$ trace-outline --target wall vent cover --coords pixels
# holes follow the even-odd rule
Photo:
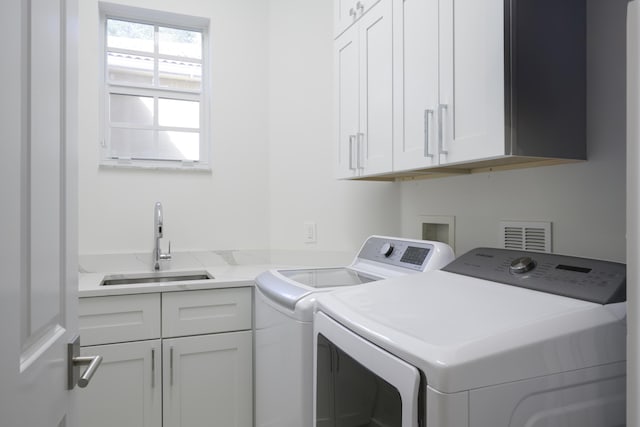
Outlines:
[[[533,222],[511,221],[500,221],[500,238],[505,249],[521,250],[551,253],[551,222]]]

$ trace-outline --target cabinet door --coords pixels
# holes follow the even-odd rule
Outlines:
[[[244,427],[251,427],[253,423],[252,390],[252,333],[248,331],[240,332],[179,338],[163,340],[163,427],[201,427],[205,426]]]
[[[336,37],[346,30],[347,28],[355,22],[357,14],[356,5],[356,0],[334,0],[334,33]]]
[[[440,105],[438,110],[441,136],[440,163],[455,163],[489,158],[504,155],[505,151],[504,126],[505,111],[504,98],[504,21],[503,2],[498,0],[459,0],[455,1],[440,1]]]
[[[438,33],[439,29],[438,0],[405,0],[395,2],[393,11],[394,27],[394,108],[394,136],[393,169],[397,171],[415,169],[438,165],[437,120],[437,112],[439,101]]]
[[[78,400],[79,425],[87,427],[157,427],[161,425],[162,403],[161,389],[162,385],[160,365],[161,352],[160,340],[147,341],[86,347],[81,350],[82,355],[103,355],[103,362],[91,381],[90,386],[77,392]]]
[[[337,122],[336,122],[338,146],[338,170],[337,174],[339,178],[347,178],[357,176],[359,172],[357,162],[357,143],[359,120],[359,59],[358,34],[357,27],[352,27],[335,41],[335,78]]]
[[[361,175],[370,175],[388,172],[392,171],[393,115],[393,79],[392,18],[391,0],[382,0],[367,12],[358,23],[360,52],[360,120],[359,132],[357,136],[359,163],[362,169]]]
[[[361,17],[375,4],[380,0],[334,0],[334,35],[337,37],[353,24]]]

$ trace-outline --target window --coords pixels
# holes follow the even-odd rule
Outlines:
[[[209,169],[208,134],[209,130],[208,97],[209,84],[207,39],[208,20],[104,3],[100,3],[103,56],[103,100],[101,165],[164,168]]]

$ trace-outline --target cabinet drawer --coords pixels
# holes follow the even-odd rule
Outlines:
[[[100,297],[80,298],[79,303],[79,328],[81,336],[81,342],[82,346],[160,338],[160,293],[152,294],[124,295]]]
[[[252,324],[251,309],[251,288],[236,288],[180,292],[164,293],[162,297],[162,337],[171,337],[251,329]]]

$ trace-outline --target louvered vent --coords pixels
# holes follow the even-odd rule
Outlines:
[[[501,233],[501,239],[505,249],[522,250],[551,253],[551,222],[527,222],[503,221],[500,223]]]

